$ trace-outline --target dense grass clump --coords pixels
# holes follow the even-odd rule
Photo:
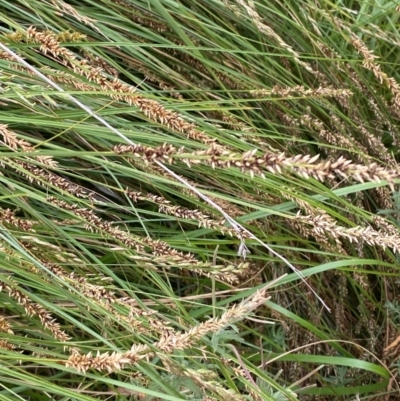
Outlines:
[[[400,217],[398,152],[400,141],[399,7],[393,2],[354,1],[192,0],[0,0],[0,147],[0,259],[0,347],[0,400],[225,400],[399,400],[400,313],[399,292]]]

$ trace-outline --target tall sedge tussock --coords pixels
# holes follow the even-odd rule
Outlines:
[[[1,46],[15,53],[0,52],[1,89],[0,114],[0,218],[1,296],[0,339],[3,393],[5,397],[97,399],[278,400],[310,399],[333,400],[366,398],[385,399],[396,395],[399,321],[398,282],[399,223],[398,218],[398,90],[396,13],[370,4],[362,8],[339,8],[325,1],[296,3],[256,0],[185,2],[89,1],[33,0],[27,4],[0,1]],[[284,276],[289,264],[298,275]]]

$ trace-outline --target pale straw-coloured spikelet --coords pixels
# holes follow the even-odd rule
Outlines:
[[[96,87],[87,83],[77,79],[74,75],[69,73],[65,71],[59,71],[47,66],[43,66],[41,71],[46,77],[55,82],[56,82],[71,86],[81,91],[96,91],[97,89]],[[25,71],[31,75],[36,75],[28,69]]]
[[[294,230],[299,232],[303,238],[307,238],[310,236],[314,237],[317,242],[328,252],[334,253],[347,254],[342,243],[339,238],[328,237],[325,233],[318,229],[316,229],[305,221],[301,219],[288,219],[288,223],[292,226]],[[324,211],[311,206],[306,200],[302,200],[300,196],[293,195],[285,191],[282,191],[282,195],[295,203],[310,216],[317,216],[319,219],[324,221],[326,225],[331,225],[334,221],[330,215]]]
[[[82,263],[81,259],[74,254],[59,246],[51,243],[42,239],[38,236],[28,235],[22,235],[20,238],[22,244],[32,249],[32,246],[35,246],[37,251],[39,251],[39,248],[45,249],[49,252],[51,252],[51,256],[64,263],[68,261],[76,265]]]
[[[14,350],[16,347],[15,345],[6,340],[0,340],[0,349],[2,349],[10,351]]]
[[[320,49],[324,55],[332,59],[334,67],[346,75],[350,79],[352,83],[363,95],[367,96],[367,101],[371,110],[374,114],[375,118],[371,123],[377,132],[388,131],[394,141],[393,145],[398,144],[400,136],[398,128],[392,123],[390,118],[383,114],[382,110],[391,111],[392,114],[398,118],[400,115],[400,109],[389,104],[387,100],[382,95],[378,94],[374,88],[366,85],[362,78],[354,69],[352,65],[341,60],[341,56],[333,50],[322,44],[319,44]],[[365,122],[360,118],[358,113],[354,111],[354,107],[344,107],[349,113],[356,126],[368,132],[367,138],[372,135],[371,130],[365,127]],[[376,152],[373,154],[379,158],[391,158],[387,150],[378,139],[369,139],[377,143],[378,147],[371,146],[371,150]],[[372,62],[371,56],[365,47],[361,48],[365,53],[368,59]],[[359,47],[360,43],[358,38],[352,33],[352,38],[358,42],[352,43]],[[378,98],[380,103],[383,105],[381,110],[374,98]],[[337,20],[338,25],[343,26],[341,22]],[[372,92],[372,96],[367,95]]]
[[[388,248],[396,252],[400,252],[400,235],[396,234],[390,234],[374,230],[371,226],[362,227],[358,226],[347,228],[339,225],[332,219],[327,220],[324,216],[302,215],[298,213],[295,218],[298,221],[302,221],[306,224],[312,226],[315,231],[328,236],[334,239],[344,239],[356,244],[361,243],[365,243],[371,246],[376,246],[384,249]]]
[[[28,142],[22,139],[19,139],[16,133],[9,129],[8,125],[0,124],[0,133],[3,138],[3,143],[12,150],[16,151],[21,150],[27,152],[34,152],[35,148]],[[59,164],[50,156],[37,156],[35,159],[42,164],[47,166],[51,168],[56,168]]]
[[[112,314],[116,321],[128,327],[132,332],[146,334],[165,335],[171,332],[173,329],[169,327],[167,322],[151,316],[155,312],[144,310],[133,305],[137,302],[131,298],[123,297],[119,297],[113,292],[103,286],[91,284],[85,277],[75,275],[74,273],[66,273],[59,267],[52,265],[52,272],[57,271],[57,276],[66,281],[71,286],[78,291],[80,296],[94,301]],[[116,309],[116,305],[124,306],[127,309],[125,313],[121,313]]]
[[[90,200],[95,200],[95,193],[92,192],[83,187],[46,169],[37,166],[32,162],[25,162],[17,160],[13,160],[9,159],[6,167],[13,167],[17,173],[26,178],[32,183],[45,187],[52,186],[58,189],[69,193],[80,198],[86,198]]]
[[[66,16],[71,17],[84,24],[88,26],[108,40],[111,40],[105,35],[104,31],[97,26],[97,20],[93,18],[89,17],[78,12],[78,10],[69,4],[62,0],[51,0],[51,4],[56,9],[55,14],[62,16]]]
[[[81,372],[85,372],[92,368],[101,371],[114,372],[123,369],[125,366],[135,364],[143,360],[149,360],[159,353],[164,354],[170,354],[175,350],[182,350],[195,346],[199,340],[209,332],[217,332],[228,325],[244,318],[252,311],[267,300],[265,287],[264,290],[255,292],[253,296],[228,309],[218,318],[214,318],[199,324],[184,332],[174,332],[173,334],[165,336],[150,346],[143,344],[134,344],[129,351],[124,352],[100,353],[81,354],[77,352],[73,353],[66,362],[66,366],[73,368]]]
[[[0,332],[3,333],[7,333],[8,335],[13,336],[14,334],[13,329],[12,331],[11,326],[9,323],[8,319],[2,316],[0,316]],[[17,347],[9,341],[2,339],[0,341],[0,349],[8,350],[10,351],[15,349]]]
[[[116,100],[126,102],[137,107],[143,112],[146,117],[163,125],[176,132],[183,133],[193,139],[198,140],[207,144],[215,142],[215,140],[197,129],[194,123],[187,121],[176,112],[167,109],[155,99],[150,98],[138,93],[135,87],[127,84],[116,78],[109,80],[101,67],[92,68],[87,60],[79,60],[73,52],[61,46],[54,34],[50,32],[38,32],[35,28],[31,27],[27,29],[27,37],[30,39],[40,43],[40,51],[44,54],[49,53],[60,59],[61,63],[71,68],[75,73],[86,77],[89,81],[94,82],[107,92],[111,92],[110,97]]]
[[[49,262],[48,258],[52,257],[59,260],[64,263],[72,261],[82,266],[83,262],[72,253],[67,253],[58,246],[31,236],[21,236],[21,244],[34,256],[50,271],[71,288],[76,289],[79,296],[94,301],[113,314],[117,321],[127,324],[130,328],[136,332],[146,333],[155,332],[158,336],[162,333],[167,333],[172,329],[168,326],[167,322],[163,322],[156,318],[151,317],[152,311],[146,311],[137,307],[137,302],[133,299],[126,297],[117,296],[114,292],[101,285],[90,283],[86,277],[78,275],[74,272],[69,272],[59,265],[53,262]],[[43,272],[33,266],[29,270],[44,276],[45,281],[52,279]],[[115,305],[120,305],[127,308],[127,312],[123,314],[117,311]],[[31,244],[36,244],[42,246],[39,249]],[[143,317],[146,316],[146,324],[144,324]],[[42,251],[47,248],[47,252]],[[45,259],[43,255],[47,255]]]
[[[144,253],[143,245],[141,244],[127,232],[115,227],[109,222],[103,220],[99,217],[90,209],[82,207],[76,204],[70,204],[64,201],[59,200],[54,197],[50,197],[46,200],[51,204],[63,210],[72,212],[76,216],[82,219],[85,225],[85,228],[91,231],[102,233],[107,233],[112,238],[122,243],[128,247]]]
[[[173,182],[179,183],[175,178],[169,175],[162,169],[158,165],[154,164],[150,164],[140,159],[136,159],[131,162],[135,164],[134,165],[146,172],[157,176],[164,177]],[[210,199],[218,205],[224,210],[232,217],[238,217],[246,213],[241,208],[232,203],[220,198],[215,196],[209,195]],[[174,189],[184,194],[184,195],[197,200],[199,198],[191,189],[176,185]],[[220,215],[213,210],[205,210],[205,207],[201,204],[197,207],[204,212],[202,213],[208,213],[216,219],[220,218]],[[181,178],[186,180],[189,184],[196,188],[200,184],[188,178],[180,176]]]
[[[173,262],[173,266],[180,269],[190,267],[190,271],[209,278],[213,277],[218,280],[227,282],[232,284],[238,281],[237,275],[247,268],[247,264],[243,262],[236,266],[231,265],[223,266],[213,266],[212,270],[204,269],[210,266],[200,262],[191,254],[187,254],[176,250],[167,245],[164,241],[158,240],[160,239],[155,240],[149,237],[146,237],[141,240],[152,248],[152,254],[156,257],[153,262],[160,263],[166,262],[169,260]]]
[[[333,132],[329,132],[326,137],[327,142],[331,144],[336,146],[340,146],[342,149],[336,151],[337,155],[336,158],[343,154],[345,148],[349,154],[349,158],[351,158],[358,163],[361,164],[368,162],[372,162],[372,157],[368,153],[368,149],[361,143],[355,138],[351,135],[347,136],[343,135],[346,133],[347,129],[345,125],[341,119],[334,113],[330,113],[330,118],[332,122],[332,125],[334,128]]]
[[[92,68],[100,68],[107,74],[115,78],[118,78],[119,74],[118,70],[113,67],[109,64],[103,59],[94,55],[86,49],[82,49],[81,52],[84,57],[85,62],[86,62],[92,66]]]
[[[226,220],[216,220],[196,209],[190,209],[185,207],[173,205],[163,197],[151,194],[144,194],[132,191],[128,187],[125,192],[127,196],[135,202],[140,200],[149,201],[157,205],[160,213],[163,213],[183,219],[193,220],[197,221],[199,227],[209,228],[231,236],[236,237],[238,233],[230,227],[226,225]],[[241,234],[246,237],[245,233]]]
[[[86,25],[90,26],[92,28],[96,31],[100,30],[97,28],[95,23],[97,22],[95,19],[87,17],[82,15],[73,7],[62,0],[51,0],[51,2],[56,9],[62,14],[60,15],[67,14],[65,15],[71,16],[77,20],[77,21],[82,22]]]
[[[18,160],[14,159],[4,158],[0,163],[4,167],[11,167],[19,174],[25,177],[30,181],[42,186],[46,186],[50,185],[74,195],[78,197],[92,199],[93,201],[94,193],[48,170],[49,169],[57,169],[58,163],[50,156],[38,156],[31,159],[27,157],[25,161]],[[7,125],[1,124],[0,127],[0,133],[3,137],[3,143],[12,150],[16,151],[21,150],[27,152],[34,152],[35,150],[33,146],[28,142],[22,139],[19,139],[17,134],[9,129]],[[39,167],[35,164],[37,162],[45,167]]]
[[[227,124],[229,128],[236,131],[240,131],[243,134],[250,133],[254,131],[253,127],[247,125],[242,121],[237,118],[237,117],[230,113],[226,113],[222,111],[221,112],[221,118],[224,123]],[[246,139],[251,137],[251,135],[247,136],[246,134]]]
[[[9,322],[10,319],[6,317],[2,316],[0,316],[0,332],[2,333],[6,333],[12,337],[14,333]],[[16,346],[10,342],[4,339],[0,340],[0,349],[11,350],[15,350]]]
[[[382,110],[388,110],[392,111],[395,116],[399,117],[399,113],[400,109],[392,107],[383,96],[379,95],[373,87],[367,86],[360,76],[357,74],[352,65],[341,60],[342,58],[338,53],[324,45],[320,44],[320,48],[324,55],[331,58],[334,63],[334,68],[339,70],[347,76],[358,90],[367,97],[367,101],[371,110],[374,114],[375,118],[371,123],[376,126],[377,130],[387,130],[390,134],[394,142],[393,145],[399,144],[399,138],[398,129],[394,126],[389,118],[383,114]],[[352,120],[357,119],[356,124],[360,123],[363,127],[365,123],[360,120],[359,115],[353,107],[346,107],[351,116]],[[377,156],[384,157],[388,156],[387,149],[383,153]],[[380,103],[383,105],[382,109],[378,106],[375,98],[378,98]],[[379,149],[384,149],[380,143]],[[367,95],[372,92],[372,96]],[[340,21],[338,25],[342,25]],[[353,39],[357,38],[353,35]]]
[[[9,333],[7,334],[13,335],[14,333],[9,322],[9,319],[5,318],[4,316],[0,316],[0,332],[5,333]]]
[[[383,83],[389,88],[393,95],[392,101],[398,111],[400,108],[400,86],[393,77],[389,77],[386,73],[382,71],[381,67],[376,60],[380,57],[374,55],[362,41],[354,33],[350,32],[352,39],[352,44],[356,49],[362,56],[364,60],[363,65],[368,70],[372,71],[381,84]]]
[[[371,190],[372,193],[374,197],[374,200],[379,207],[383,209],[389,210],[393,210],[395,207],[392,195],[393,194],[391,189],[390,188],[382,187],[378,187]]]
[[[241,8],[245,10],[247,14],[252,20],[261,33],[274,40],[280,46],[288,52],[293,58],[295,62],[304,68],[309,72],[320,79],[325,80],[325,77],[318,71],[313,69],[311,65],[305,62],[300,59],[300,55],[289,45],[269,26],[264,22],[262,17],[258,13],[255,8],[253,1],[249,0],[236,0],[234,1],[241,6],[237,7],[232,1],[224,0],[224,4],[234,12],[237,16],[242,17]]]
[[[363,163],[367,157],[368,153],[367,149],[363,145],[358,143],[354,138],[347,138],[340,132],[336,131],[332,132],[331,130],[327,129],[323,122],[316,118],[314,118],[309,114],[303,114],[299,119],[302,125],[304,125],[317,132],[318,136],[331,145],[341,147],[342,149],[333,149],[318,145],[322,149],[329,154],[329,156],[337,158],[341,156],[345,153],[349,153],[342,148],[350,151],[358,149],[362,151],[363,157],[356,153],[351,152],[351,157],[359,163]],[[336,128],[339,128],[341,124],[338,118],[333,114],[329,117],[331,117],[333,124]]]
[[[395,166],[394,158],[389,151],[384,145],[380,139],[378,138],[365,127],[365,123],[354,113],[353,120],[358,130],[361,134],[362,141],[367,146],[368,150],[368,154],[372,155],[386,163],[388,166],[393,167]]]
[[[319,155],[299,155],[288,157],[283,153],[278,154],[270,152],[257,156],[257,148],[241,154],[224,150],[217,146],[213,145],[206,150],[197,151],[186,154],[183,148],[177,149],[167,144],[155,148],[139,145],[116,145],[112,150],[118,154],[128,154],[141,159],[147,163],[158,161],[172,164],[178,160],[185,162],[189,166],[203,164],[208,165],[212,168],[237,168],[253,177],[257,175],[265,178],[265,171],[275,174],[280,174],[284,171],[289,171],[307,179],[311,177],[320,181],[328,179],[352,179],[362,183],[367,181],[376,182],[387,181],[390,187],[394,188],[394,180],[400,178],[400,172],[396,169],[388,169],[373,163],[368,165],[358,164],[341,156],[336,160],[329,160],[318,162]]]
[[[57,207],[63,210],[72,212],[76,216],[83,219],[86,229],[102,234],[106,234],[110,237],[141,254],[142,261],[145,254],[146,254],[144,246],[146,245],[150,247],[154,256],[154,262],[161,263],[170,261],[172,265],[178,268],[186,268],[190,266],[191,271],[204,275],[208,277],[213,276],[220,280],[230,282],[237,282],[237,276],[234,272],[240,272],[247,267],[245,264],[236,267],[228,266],[209,272],[202,270],[204,264],[198,261],[192,254],[179,251],[171,247],[165,242],[159,239],[155,239],[148,237],[140,237],[132,235],[127,231],[122,230],[97,216],[92,210],[67,203],[67,202],[59,200],[53,197],[48,197],[48,202]],[[113,249],[124,249],[117,248]]]
[[[269,97],[292,98],[290,97],[299,98],[317,98],[321,97],[346,98],[350,97],[352,94],[351,90],[347,89],[335,88],[331,86],[321,86],[317,88],[308,88],[308,89],[301,85],[290,87],[284,87],[277,85],[270,89],[261,89],[251,90],[250,94],[257,97]]]
[[[9,278],[8,280],[10,284],[0,280],[0,291],[4,291],[8,293],[9,297],[15,299],[17,303],[23,307],[25,311],[28,316],[37,316],[45,329],[51,332],[55,339],[62,342],[68,342],[70,338],[61,328],[59,322],[58,324],[51,314],[42,306],[38,304],[31,301],[23,292],[19,290],[16,284]]]
[[[19,228],[23,231],[30,232],[35,232],[34,228],[33,228],[36,223],[32,221],[18,217],[15,216],[15,212],[10,209],[1,209],[0,207],[0,218],[3,224],[9,224]]]
[[[164,255],[156,255],[154,254],[149,256],[139,255],[127,255],[128,258],[135,261],[136,265],[145,269],[153,270],[155,271],[161,269],[170,270],[174,268],[180,269],[184,274],[193,274],[210,278],[215,278],[216,280],[225,282],[231,284],[236,284],[239,282],[241,275],[248,271],[249,264],[246,262],[242,262],[227,264],[215,265],[209,262],[207,263],[198,262],[194,265],[184,261],[179,261]]]
[[[400,231],[398,227],[394,225],[390,221],[386,219],[382,216],[376,215],[374,215],[372,219],[375,226],[380,232],[384,232],[387,235],[393,236],[400,235]]]

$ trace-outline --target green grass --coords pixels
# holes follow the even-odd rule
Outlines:
[[[383,400],[398,394],[399,260],[398,147],[400,143],[399,119],[400,115],[398,12],[396,2],[348,1],[152,0],[0,1],[0,91],[0,259],[0,400],[275,400]]]

